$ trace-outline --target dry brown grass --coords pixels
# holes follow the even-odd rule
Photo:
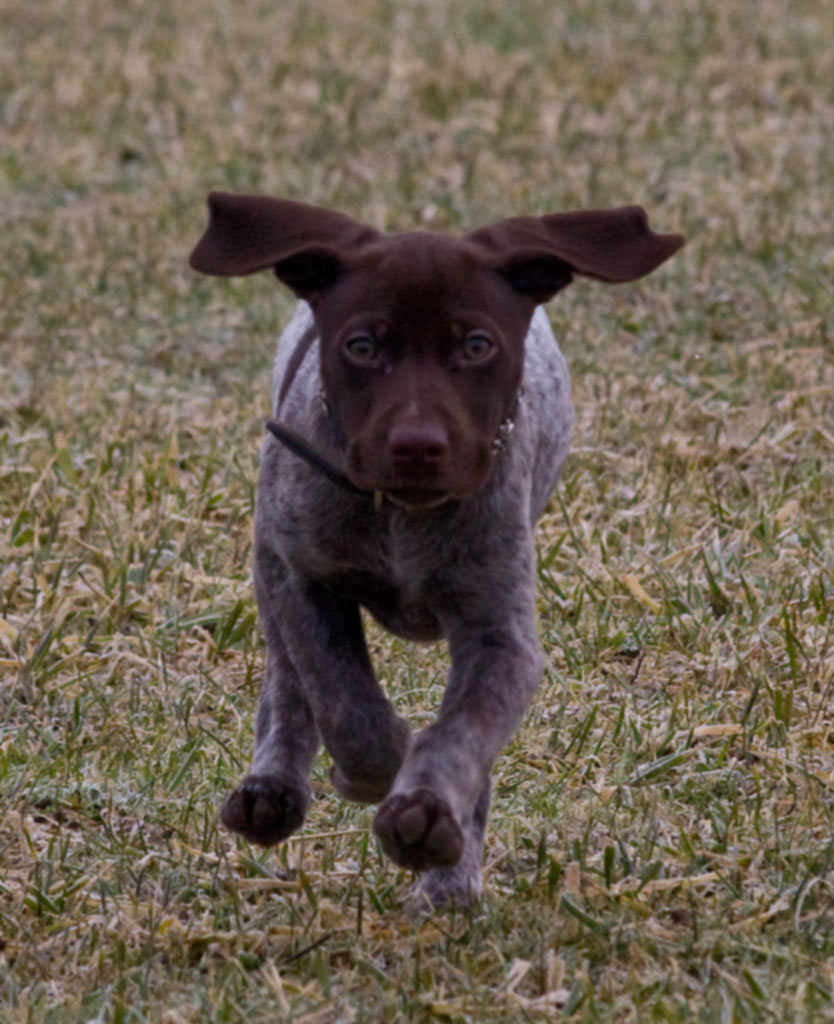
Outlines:
[[[834,266],[834,23],[810,0],[479,2],[357,0],[341,10],[320,1],[0,2],[0,183],[4,216],[0,281],[0,1020],[21,1021],[365,1021],[833,1019],[832,862],[834,717],[834,373],[831,277]],[[291,305],[266,279],[221,284],[194,279],[184,260],[203,223],[203,196],[211,187],[270,192],[341,207],[382,227],[458,229],[508,214],[643,201],[660,229],[685,231],[691,241],[674,263],[639,286],[611,290],[579,283],[549,310],[573,369],[578,419],[573,458],[540,535],[541,623],[549,664],[538,702],[498,765],[484,904],[471,914],[412,924],[398,909],[410,880],[378,855],[367,810],[338,801],[318,763],[315,806],[303,835],[265,855],[216,831],[215,807],[246,761],[262,657],[248,575],[253,488],[274,338]],[[372,632],[379,672],[415,724],[430,716],[443,686],[444,652],[413,648]]]

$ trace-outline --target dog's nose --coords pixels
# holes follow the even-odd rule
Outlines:
[[[403,421],[396,424],[391,428],[388,439],[389,452],[395,464],[401,469],[436,467],[444,457],[449,447],[449,440],[445,429],[438,423],[411,421]]]

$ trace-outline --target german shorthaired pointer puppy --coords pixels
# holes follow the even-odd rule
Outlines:
[[[565,461],[573,418],[567,369],[541,305],[580,274],[606,282],[626,282],[645,276],[680,248],[682,236],[654,234],[641,207],[510,218],[455,238],[427,232],[385,235],[340,213],[293,201],[213,192],[208,228],[191,256],[191,267],[208,275],[235,276],[270,268],[302,301],[279,342],[272,395],[275,418],[263,446],[255,522],[255,589],[266,641],[266,672],[259,703],[253,768],[221,809],[225,826],[258,844],[276,844],[301,826],[310,801],[309,772],[321,739],[333,760],[332,783],[349,800],[379,804],[373,829],[393,862],[421,873],[416,890],[422,902],[464,904],[479,892],[492,763],[521,722],[543,672],[535,624],[533,532]],[[360,606],[396,635],[420,642],[445,638],[452,658],[447,688],[436,720],[414,736],[377,683],[363,636]]]

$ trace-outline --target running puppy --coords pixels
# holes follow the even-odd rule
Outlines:
[[[455,238],[427,232],[386,235],[343,214],[293,201],[213,192],[208,228],[190,258],[194,270],[232,277],[270,268],[303,301],[279,342],[273,389],[274,422],[264,443],[257,497],[254,580],[267,651],[252,770],[222,807],[222,823],[256,843],[276,844],[301,826],[310,800],[309,771],[321,740],[333,759],[332,783],[347,799],[380,804],[373,826],[385,852],[396,863],[421,873],[416,891],[432,904],[463,903],[479,893],[492,763],[521,721],[542,674],[542,660],[534,622],[534,524],[546,505],[566,456],[573,417],[567,369],[541,305],[581,274],[606,282],[629,282],[650,273],[683,245],[682,236],[654,234],[641,207],[510,218]],[[421,642],[445,637],[452,657],[447,689],[436,721],[413,736],[376,681],[363,636],[360,605],[397,635]]]

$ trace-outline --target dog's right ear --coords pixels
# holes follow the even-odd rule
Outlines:
[[[280,279],[300,297],[308,300],[333,285],[345,270],[347,254],[379,237],[379,233],[344,214],[300,202],[260,196],[212,192],[208,198],[210,217],[207,229],[192,253],[189,261],[192,268],[202,273],[219,276],[243,276],[271,267]]]

